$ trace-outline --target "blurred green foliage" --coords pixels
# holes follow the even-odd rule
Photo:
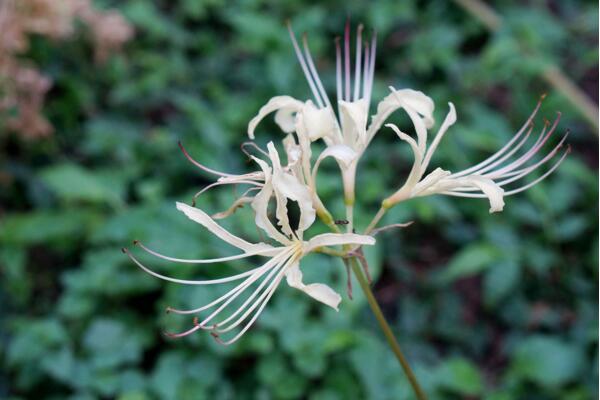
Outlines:
[[[255,326],[237,345],[223,348],[203,333],[175,341],[165,339],[160,332],[188,327],[190,320],[164,314],[165,306],[196,306],[216,295],[218,287],[189,288],[157,281],[134,267],[118,250],[135,238],[165,252],[182,257],[220,256],[228,253],[222,244],[174,210],[174,200],[188,201],[194,191],[212,181],[187,163],[176,146],[179,139],[198,160],[217,169],[239,172],[249,170],[239,150],[249,120],[270,97],[282,93],[305,99],[309,94],[282,22],[291,17],[297,32],[307,31],[328,89],[334,89],[333,38],[340,33],[347,13],[378,31],[379,41],[374,100],[384,97],[387,86],[419,88],[435,98],[438,120],[444,117],[447,100],[456,104],[459,118],[432,162],[447,169],[460,170],[499,148],[526,119],[541,93],[549,92],[540,113],[552,120],[557,109],[563,112],[560,129],[570,128],[573,153],[554,175],[530,191],[508,198],[504,213],[489,215],[486,201],[437,197],[414,200],[390,212],[386,222],[417,221],[408,229],[383,234],[368,255],[376,271],[375,292],[431,399],[594,399],[598,397],[598,139],[565,98],[554,93],[537,76],[548,61],[556,63],[597,101],[598,75],[598,3],[590,1],[494,1],[492,5],[507,19],[503,30],[492,35],[453,2],[404,0],[349,5],[345,2],[181,0],[165,1],[128,0],[113,2],[136,27],[137,35],[124,52],[102,67],[93,64],[89,44],[78,40],[63,44],[37,39],[28,55],[55,81],[45,109],[57,132],[47,140],[27,143],[5,135],[0,138],[2,171],[0,239],[1,365],[0,398],[233,399],[410,399],[411,392],[357,289],[353,302],[345,298],[338,314],[283,285]],[[366,155],[358,179],[358,226],[365,226],[384,194],[397,187],[412,163],[407,147],[383,130]],[[314,255],[302,267],[309,279],[322,279],[344,292],[344,268],[328,258]],[[338,175],[332,162],[319,177],[322,194],[338,218],[343,218]],[[223,268],[172,266],[148,260],[163,272],[175,267],[179,277],[220,276]],[[232,192],[216,190],[202,198],[202,207],[219,212],[232,198]],[[242,211],[229,224],[238,232],[254,237],[250,213]],[[258,141],[280,137],[273,124],[262,127]],[[226,268],[246,268],[250,263],[241,262]],[[523,57],[523,48],[536,50]]]

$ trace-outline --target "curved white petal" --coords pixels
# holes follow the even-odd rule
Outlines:
[[[442,180],[452,174],[448,171],[444,170],[440,168],[436,168],[436,169],[423,178],[421,181],[416,184],[412,191],[412,196],[418,196],[422,194],[431,194],[427,192],[427,191],[434,187]]]
[[[490,204],[490,213],[499,212],[503,210],[505,204],[503,198],[504,190],[490,179],[479,176],[471,176],[465,178],[470,184],[477,187],[488,197]]]
[[[309,99],[304,105],[302,112],[304,120],[304,125],[310,141],[315,141],[321,138],[330,137],[334,134],[336,121],[333,118],[333,114],[329,108],[317,108]]]
[[[272,176],[271,169],[266,162],[260,159],[253,157],[254,161],[258,163],[265,173],[265,183],[263,187],[255,196],[251,203],[251,206],[255,213],[255,221],[256,225],[265,231],[269,237],[283,244],[287,245],[291,242],[289,239],[275,228],[268,217],[268,207],[270,199],[273,194]]]
[[[293,119],[292,114],[301,110],[303,105],[301,101],[295,99],[289,96],[277,96],[272,98],[260,109],[258,113],[250,122],[248,126],[248,134],[251,139],[254,139],[254,132],[257,126],[264,117],[270,113],[279,110],[283,110],[276,119],[276,121],[282,130],[288,133],[293,131]]]
[[[306,285],[302,281],[303,275],[297,262],[286,269],[285,275],[288,285],[302,291],[311,297],[329,306],[338,311],[338,306],[341,301],[341,296],[327,285],[319,283],[315,283]]]
[[[423,171],[426,171],[432,156],[441,140],[443,136],[450,126],[451,126],[456,122],[457,118],[455,108],[452,102],[448,103],[450,109],[447,115],[437,133],[434,139],[430,145],[423,161],[422,166]]]
[[[292,236],[292,230],[289,224],[287,213],[287,198],[297,202],[300,210],[300,218],[297,231],[300,235],[305,230],[312,225],[316,217],[316,212],[313,206],[312,196],[307,186],[302,184],[296,177],[283,171],[279,159],[279,155],[274,145],[271,141],[267,146],[273,167],[273,189],[275,193],[277,201],[277,208],[276,212],[279,223],[284,233]]]
[[[295,117],[298,110],[294,105],[278,109],[275,113],[274,119],[277,125],[281,128],[283,132],[288,133],[293,133],[295,126]]]
[[[422,116],[425,128],[430,128],[434,123],[433,115],[434,107],[433,100],[422,92],[409,89],[396,90],[390,87],[391,93],[379,102],[376,113],[373,118],[367,132],[368,140],[371,140],[376,133],[391,114],[400,108],[410,109]]]
[[[355,234],[353,233],[340,234],[332,233],[326,233],[315,236],[305,243],[303,250],[306,254],[318,247],[329,246],[352,244],[359,245],[374,245],[376,241],[372,236]]]
[[[363,150],[366,145],[367,140],[366,135],[366,128],[368,116],[368,104],[366,99],[360,99],[352,102],[340,100],[339,104],[341,116],[341,121],[344,143],[356,149],[359,145]]]
[[[442,184],[446,189],[450,189],[455,196],[461,196],[463,193],[456,189],[467,186],[473,186],[481,190],[482,193],[489,199],[490,205],[489,213],[493,213],[502,211],[505,204],[503,198],[504,194],[504,190],[491,179],[476,175],[473,175],[458,179],[449,179],[448,182],[442,180]],[[445,191],[446,190],[441,190],[438,192]]]
[[[271,248],[271,246],[263,243],[255,244],[250,243],[232,234],[219,225],[208,215],[199,209],[187,205],[183,203],[177,202],[176,205],[177,209],[183,212],[190,219],[202,225],[222,240],[246,252],[254,252],[260,249],[264,249]]]
[[[342,172],[348,169],[353,161],[355,161],[358,159],[358,155],[351,147],[341,144],[336,145],[328,146],[319,156],[316,161],[312,171],[312,177],[313,183],[316,179],[316,176],[321,163],[325,158],[329,157],[333,157],[337,162]]]
[[[423,152],[421,148],[414,139],[398,129],[398,127],[393,124],[386,124],[386,127],[391,128],[398,136],[401,140],[405,141],[410,145],[414,155],[414,159],[412,168],[406,181],[402,188],[398,191],[405,190],[411,190],[417,184],[423,173],[421,167],[421,163],[423,156]]]
[[[285,245],[291,243],[289,239],[275,228],[268,217],[268,206],[270,198],[273,193],[272,185],[270,183],[265,185],[261,191],[255,196],[251,204],[251,206],[255,212],[255,221],[256,225],[265,231],[269,237]]]

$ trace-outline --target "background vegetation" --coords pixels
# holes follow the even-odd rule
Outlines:
[[[553,176],[530,191],[508,199],[504,213],[490,215],[485,201],[434,197],[408,202],[385,217],[387,222],[415,220],[410,228],[381,235],[377,248],[368,255],[376,271],[375,292],[421,380],[433,399],[594,399],[598,397],[598,133],[583,120],[568,100],[555,92],[539,75],[548,62],[555,63],[597,102],[598,72],[598,3],[591,1],[495,1],[490,3],[506,18],[501,30],[493,34],[453,2],[405,0],[350,6],[346,2],[185,0],[165,1],[126,0],[98,5],[118,8],[137,32],[121,54],[100,65],[93,62],[93,49],[81,37],[60,43],[34,36],[26,56],[54,81],[44,108],[55,134],[30,141],[9,133],[0,134],[0,327],[1,398],[236,399],[409,399],[411,392],[359,292],[352,302],[345,298],[338,314],[283,285],[255,326],[236,346],[222,347],[204,333],[173,342],[160,332],[180,329],[190,321],[163,313],[166,306],[193,306],[213,296],[212,288],[188,288],[155,280],[132,265],[119,249],[135,239],[181,257],[217,256],[227,253],[215,239],[175,210],[174,200],[186,201],[212,178],[196,171],[177,150],[179,139],[197,159],[218,169],[241,172],[249,169],[239,150],[249,120],[271,96],[284,93],[303,99],[310,95],[282,22],[291,17],[297,32],[307,31],[329,89],[333,89],[333,38],[341,32],[347,14],[378,32],[379,41],[374,100],[382,98],[388,85],[421,89],[436,100],[438,122],[445,116],[447,100],[456,103],[459,120],[446,137],[433,163],[454,170],[462,169],[502,146],[526,119],[542,93],[548,93],[536,125],[562,111],[561,131],[570,128],[573,153]],[[400,184],[412,161],[409,150],[390,134],[383,130],[368,152],[358,179],[358,225],[364,226],[385,194]],[[306,275],[326,280],[344,292],[344,268],[325,257],[311,256],[303,266]],[[320,177],[323,196],[342,218],[338,172],[330,164]],[[222,267],[161,266],[162,271],[177,269],[178,276],[219,276]],[[217,189],[204,197],[202,206],[217,212],[234,197],[230,191]],[[236,231],[255,236],[249,212],[242,210],[232,223]],[[262,127],[259,141],[280,137],[273,124]]]

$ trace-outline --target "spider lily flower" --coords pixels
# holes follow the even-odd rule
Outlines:
[[[337,118],[314,64],[305,34],[302,39],[302,50],[289,24],[289,32],[296,55],[313,94],[313,100],[301,101],[289,96],[276,96],[269,100],[249,123],[248,130],[249,137],[253,139],[256,127],[266,115],[275,112],[275,121],[286,134],[295,133],[305,161],[304,173],[307,185],[316,192],[315,177],[322,161],[328,157],[333,157],[341,168],[346,205],[351,206],[354,201],[356,167],[361,156],[371,141],[390,115],[398,109],[408,110],[422,116],[426,127],[433,126],[433,101],[421,92],[409,89],[397,90],[392,88],[392,93],[387,96],[378,104],[376,112],[368,125],[376,55],[376,36],[374,32],[370,42],[363,42],[363,26],[359,25],[357,31],[354,66],[351,61],[351,51],[350,26],[347,22],[344,33],[343,50],[339,40],[336,41]],[[318,157],[312,169],[310,168],[311,162],[310,143],[320,139],[328,146]]]
[[[510,141],[497,152],[485,160],[460,172],[454,173],[438,168],[425,175],[432,156],[446,131],[456,120],[456,113],[453,104],[449,103],[450,110],[429,147],[427,145],[427,129],[423,119],[409,109],[406,109],[414,125],[417,136],[417,140],[400,131],[394,124],[387,124],[399,137],[410,145],[414,154],[414,163],[405,184],[391,196],[384,200],[382,208],[387,209],[399,202],[411,198],[435,194],[442,194],[459,197],[488,198],[490,205],[490,213],[502,211],[504,206],[504,197],[519,193],[533,186],[544,179],[556,169],[570,151],[569,146],[548,170],[534,181],[506,191],[504,187],[525,177],[555,158],[568,136],[568,131],[553,149],[540,160],[531,165],[525,165],[539,152],[555,130],[560,119],[560,112],[553,124],[546,122],[534,143],[519,158],[511,159],[529,141],[533,128],[533,120],[541,105],[542,97],[526,122]]]
[[[232,214],[238,208],[251,201],[252,197],[247,196],[250,192],[262,189],[265,174],[261,171],[255,171],[250,173],[238,175],[219,171],[210,168],[200,163],[191,156],[180,142],[178,144],[185,157],[195,166],[205,172],[219,177],[217,181],[205,187],[193,196],[192,205],[194,206],[198,197],[209,190],[215,187],[225,185],[239,185],[243,184],[252,186],[247,190],[225,211],[213,215],[213,218],[218,219],[224,218]]]
[[[305,284],[300,266],[301,259],[306,255],[328,246],[351,246],[374,245],[374,237],[350,233],[344,234],[329,233],[317,235],[306,241],[303,237],[305,231],[315,222],[315,212],[309,190],[281,165],[278,154],[273,144],[269,143],[268,147],[271,166],[263,160],[255,158],[265,177],[260,191],[250,202],[256,215],[255,222],[277,244],[251,243],[227,231],[202,210],[177,202],[177,209],[227,243],[241,250],[242,254],[212,259],[184,259],[167,256],[150,249],[137,241],[136,244],[150,254],[172,262],[197,264],[218,263],[258,256],[269,258],[265,263],[248,271],[224,278],[209,280],[184,280],[162,275],[145,266],[126,249],[122,249],[138,266],[151,275],[170,282],[189,285],[212,285],[240,281],[236,286],[222,296],[207,304],[191,310],[168,309],[172,312],[187,315],[208,312],[207,316],[194,319],[194,326],[184,332],[169,335],[173,337],[182,337],[201,329],[208,330],[221,343],[227,345],[237,341],[254,323],[284,278],[290,286],[302,291],[309,296],[337,310],[342,297],[327,285],[320,283]],[[298,203],[300,216],[297,228],[292,228],[288,216],[288,205],[291,200]],[[267,212],[271,197],[275,199],[277,225],[272,224]],[[227,340],[223,340],[219,337],[235,329],[237,333]],[[232,304],[237,300],[243,304],[232,310]]]

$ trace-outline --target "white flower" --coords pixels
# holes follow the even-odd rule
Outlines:
[[[376,38],[374,33],[370,43],[366,41],[363,48],[362,34],[363,26],[358,25],[354,65],[352,66],[350,51],[350,25],[346,23],[343,51],[338,40],[336,43],[337,117],[317,72],[308,47],[306,36],[303,37],[303,53],[290,27],[289,32],[297,57],[311,89],[315,103],[310,100],[303,102],[288,96],[277,96],[270,99],[250,122],[248,128],[249,137],[253,140],[255,130],[260,121],[271,112],[276,112],[275,121],[284,132],[289,133],[295,132],[301,146],[309,147],[311,142],[321,139],[328,146],[319,156],[311,170],[311,153],[303,148],[302,156],[309,167],[305,169],[306,183],[316,193],[316,175],[321,162],[328,157],[332,157],[337,161],[342,173],[345,198],[349,213],[354,202],[356,168],[360,157],[383,124],[394,111],[401,109],[413,112],[421,116],[426,127],[433,126],[433,101],[421,92],[410,89],[396,90],[391,88],[392,93],[380,101],[369,125],[368,120],[374,73],[376,49]],[[352,68],[355,75],[352,79]]]
[[[532,122],[541,104],[541,99],[534,111],[516,135],[501,149],[489,158],[474,166],[462,171],[454,173],[438,168],[424,176],[432,156],[447,129],[456,122],[456,113],[453,104],[449,103],[450,110],[431,144],[427,147],[427,123],[409,107],[405,107],[414,125],[417,136],[416,141],[392,124],[387,125],[403,140],[410,145],[414,154],[414,163],[405,184],[391,196],[384,200],[383,207],[388,208],[401,201],[411,198],[434,194],[443,194],[461,197],[488,198],[490,203],[490,213],[502,211],[504,206],[504,196],[512,195],[521,192],[538,183],[552,173],[564,159],[569,152],[569,147],[554,165],[540,177],[525,185],[506,191],[503,187],[528,175],[549,161],[556,155],[568,136],[568,131],[556,146],[544,157],[533,165],[523,166],[537,154],[555,130],[560,119],[560,113],[550,128],[547,122],[534,143],[524,154],[512,161],[508,161],[528,140],[533,128]],[[398,97],[398,103],[403,100]]]
[[[230,344],[236,341],[249,329],[268,302],[284,277],[289,285],[302,291],[311,297],[337,310],[342,297],[327,285],[320,283],[304,284],[299,262],[306,254],[327,246],[347,245],[352,246],[373,245],[375,241],[373,237],[349,233],[345,234],[330,233],[317,235],[308,240],[303,240],[304,232],[315,222],[315,213],[310,192],[294,175],[281,166],[278,154],[273,144],[269,142],[268,150],[271,166],[263,160],[253,157],[262,169],[262,187],[250,202],[256,216],[254,221],[277,245],[262,243],[251,243],[232,234],[216,223],[210,216],[198,209],[178,202],[176,207],[189,218],[205,227],[222,240],[241,250],[241,254],[222,258],[194,260],[169,257],[154,251],[137,242],[140,247],[150,253],[165,260],[184,263],[218,263],[256,256],[267,257],[268,261],[262,265],[246,272],[224,278],[212,280],[182,280],[158,274],[141,263],[126,249],[123,249],[137,265],[148,273],[165,280],[181,284],[196,285],[206,285],[240,281],[238,285],[224,295],[204,306],[190,310],[169,310],[181,314],[194,314],[215,308],[210,314],[201,320],[196,320],[192,328],[182,333],[171,335],[177,337],[184,336],[201,329],[209,330],[222,344]],[[291,200],[296,202],[300,211],[300,216],[297,228],[292,228],[288,216],[288,204]],[[234,301],[247,292],[255,284],[254,290],[246,296],[244,302],[227,316],[223,317]],[[277,226],[273,225],[267,213],[270,198],[275,198],[275,214]],[[221,340],[218,336],[237,328],[239,332],[227,341]]]

